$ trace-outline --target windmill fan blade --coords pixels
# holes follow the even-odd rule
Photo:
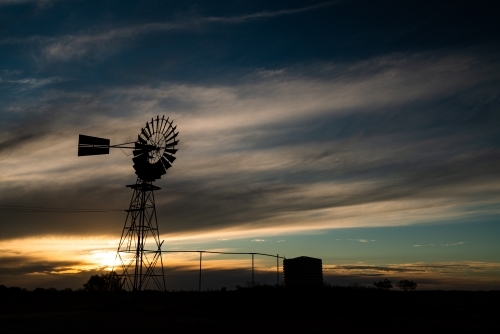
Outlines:
[[[161,136],[161,132],[164,124],[164,119],[159,119],[159,124],[157,126],[157,130],[158,136]]]
[[[172,153],[170,154],[175,154],[178,150],[179,149],[165,149],[165,152]]]
[[[140,156],[133,159],[135,163],[133,167],[136,171],[136,174],[143,179],[144,179],[143,176],[148,173],[149,167],[150,167],[146,160],[140,159],[144,156]]]
[[[163,156],[164,157],[171,163],[173,163],[174,162],[176,158],[173,156],[166,153],[164,153]]]
[[[146,124],[146,128],[150,136],[151,136],[153,132],[151,130],[149,126],[149,122],[147,123]]]
[[[165,137],[169,137],[176,129],[177,126],[173,126],[175,127],[169,129],[167,132],[168,132],[165,136]]]
[[[152,166],[146,167],[147,168],[133,166],[136,170],[136,173],[139,177],[141,179],[144,181],[149,181],[147,182],[153,181],[161,177],[159,174],[151,169]]]
[[[165,140],[167,142],[176,138],[178,134],[179,133],[174,133],[173,136],[172,136],[169,138]]]
[[[159,122],[160,118],[159,120],[159,114],[156,119],[156,129],[158,133],[159,131]]]
[[[152,181],[147,168],[139,166],[134,165],[134,169],[136,170],[136,173],[142,180],[147,181]]]
[[[166,157],[162,157],[161,160],[161,161],[163,164],[166,170],[167,169],[169,168],[173,166],[172,165],[167,159],[164,158]]]
[[[137,156],[132,159],[135,164],[138,165],[146,165],[147,163],[147,154],[142,154]]]
[[[138,142],[134,143],[134,145],[135,149],[146,150],[148,149],[148,145],[147,144],[137,143]]]
[[[144,127],[141,131],[142,135],[147,139],[145,140],[149,140],[150,136],[151,135],[149,135],[145,132]]]
[[[175,141],[171,143],[165,145],[165,147],[172,147],[178,144],[179,140]]]
[[[147,143],[147,141],[143,139],[139,134],[138,136],[138,141],[142,144],[146,145]]]
[[[151,125],[152,134],[153,133],[157,132],[155,130],[154,122],[154,119],[152,118],[150,123]]]
[[[162,161],[157,161],[153,166],[154,173],[158,174],[160,176],[166,174],[166,169],[161,162]]]
[[[164,119],[163,118],[164,122],[162,125],[161,130],[160,128],[160,133],[163,133],[164,132],[167,125],[168,123],[169,125],[168,121],[169,119],[168,116],[166,120]]]

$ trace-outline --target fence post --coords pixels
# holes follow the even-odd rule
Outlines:
[[[252,289],[254,286],[254,253],[252,253]]]
[[[199,292],[201,292],[201,279],[202,263],[202,251],[199,251],[200,255],[200,259],[199,274]]]
[[[279,286],[279,255],[278,253],[276,257],[277,261],[277,289]]]

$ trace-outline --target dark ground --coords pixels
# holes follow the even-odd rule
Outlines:
[[[500,332],[500,291],[482,292],[450,291],[418,291],[414,292],[384,291],[374,289],[327,288],[313,291],[292,291],[284,289],[247,289],[223,292],[172,292],[164,293],[146,292],[141,297],[139,308],[134,308],[132,295],[128,293],[117,295],[90,295],[84,292],[44,291],[34,292],[6,290],[0,293],[0,333],[31,333],[35,332],[68,333],[147,333],[193,333],[197,332],[230,333],[327,333],[331,332],[366,333],[370,332],[399,333],[467,332],[486,333]]]

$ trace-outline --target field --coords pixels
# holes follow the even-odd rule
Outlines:
[[[338,287],[303,291],[270,288],[244,289],[233,291],[179,292],[145,292],[138,298],[129,293],[114,295],[93,295],[82,292],[60,291],[43,291],[35,292],[4,290],[0,295],[0,323],[2,333],[32,333],[38,331],[56,333],[102,333],[106,332],[143,333],[150,331],[156,333],[192,333],[196,332],[231,333],[295,333],[356,332],[415,333],[446,332],[474,332],[483,333],[499,331],[500,291],[480,292],[456,291],[422,291],[408,292],[345,288]]]

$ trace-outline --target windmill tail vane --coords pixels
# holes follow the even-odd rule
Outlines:
[[[111,148],[132,149],[134,167],[137,178],[136,183],[132,185],[127,185],[133,192],[117,251],[118,267],[121,272],[122,286],[129,291],[141,291],[147,288],[151,282],[161,291],[166,291],[161,247],[164,241],[160,241],[155,203],[154,191],[162,189],[152,183],[161,178],[172,165],[175,160],[176,146],[179,142],[177,129],[168,118],[158,116],[143,127],[138,135],[138,141],[111,145],[109,139],[84,135],[79,134],[78,156],[85,156],[109,154]]]

